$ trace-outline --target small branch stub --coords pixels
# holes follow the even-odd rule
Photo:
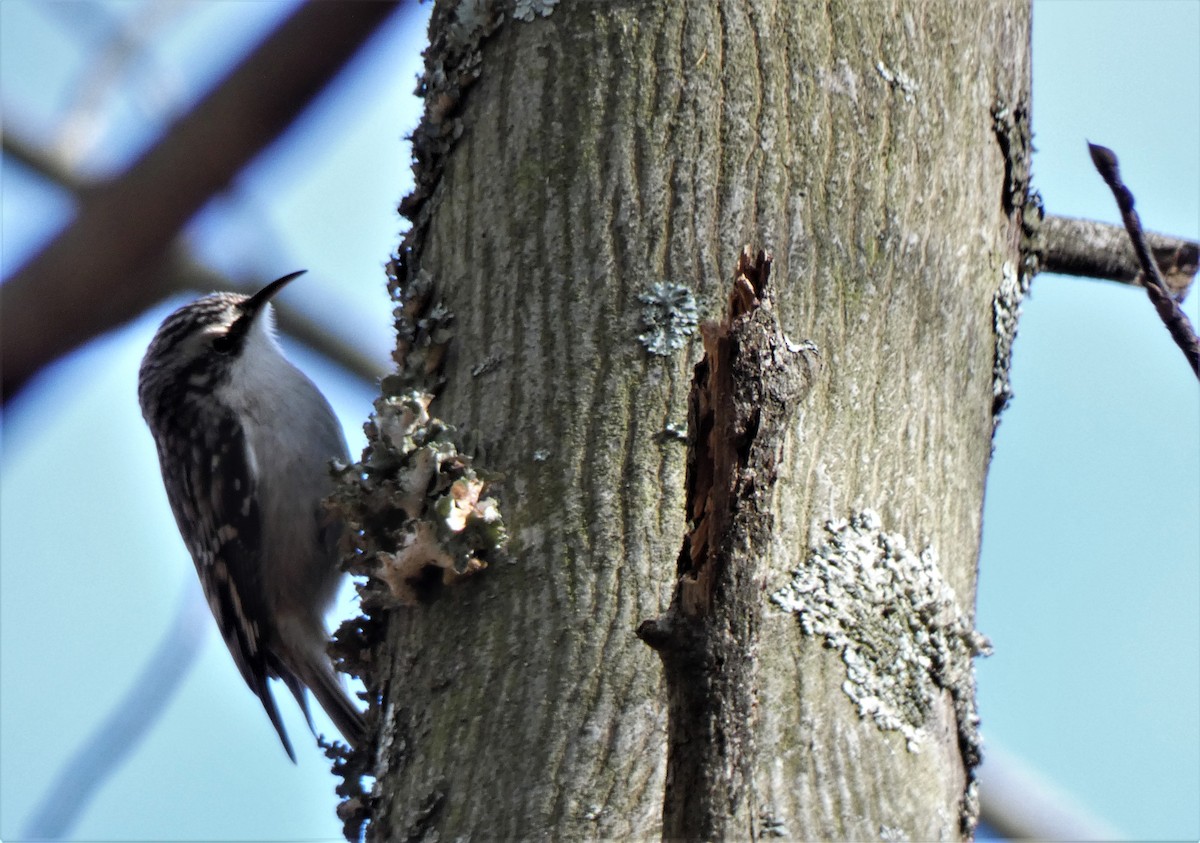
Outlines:
[[[636,633],[662,657],[668,693],[668,771],[663,813],[664,838],[709,839],[743,835],[757,824],[752,778],[755,756],[756,645],[764,600],[765,561],[772,525],[770,500],[791,418],[817,371],[816,348],[810,343],[793,344],[783,334],[770,307],[768,288],[771,257],[762,251],[755,256],[747,246],[740,258],[724,318],[700,324],[705,355],[696,366],[689,400],[686,508],[689,525],[677,562],[677,583],[670,607],[660,618],[643,622]]]
[[[1041,223],[1042,251],[1038,256],[1041,272],[1097,278],[1129,284],[1144,285],[1144,275],[1124,227],[1096,221],[1049,215]],[[1176,301],[1182,303],[1190,290],[1200,265],[1200,242],[1147,232],[1146,240],[1171,295]]]

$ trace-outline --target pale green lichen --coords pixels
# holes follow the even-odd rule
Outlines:
[[[420,270],[407,284],[393,283],[391,287],[394,303],[393,315],[397,338],[394,357],[397,363],[397,372],[384,379],[382,392],[386,395],[399,395],[407,390],[436,391],[443,382],[442,365],[448,346],[455,333],[453,312],[437,297],[432,280],[426,272]]]
[[[470,372],[471,376],[476,378],[481,377],[498,369],[504,360],[503,354],[499,353],[493,353],[471,367]]]
[[[637,339],[649,353],[658,356],[667,356],[684,346],[688,339],[696,330],[699,319],[698,307],[691,289],[684,285],[666,281],[653,283],[649,289],[638,297],[643,306],[640,313],[641,325],[644,332]]]
[[[759,823],[758,838],[778,838],[787,839],[793,836],[784,821],[775,817],[771,814],[765,812],[759,814]]]
[[[791,581],[772,595],[773,603],[797,616],[806,634],[820,636],[841,655],[847,676],[842,688],[864,718],[872,719],[880,728],[900,731],[906,737],[910,751],[918,751],[932,704],[939,688],[951,688],[972,676],[972,656],[987,650],[987,640],[976,632],[958,605],[954,591],[941,576],[935,551],[930,547],[918,554],[907,548],[904,536],[884,531],[878,515],[868,509],[848,520],[827,523],[826,542],[811,553],[807,563],[793,571]]]
[[[660,438],[664,441],[686,442],[687,438],[687,425],[683,423],[667,422],[660,433]]]
[[[920,90],[920,85],[906,73],[902,71],[893,71],[881,61],[876,61],[876,69],[881,78],[892,88],[900,91],[905,101],[911,104],[915,102],[915,94]]]
[[[1020,305],[1040,267],[1040,258],[1045,248],[1045,237],[1041,229],[1045,214],[1041,196],[1031,185],[1032,135],[1030,126],[1031,114],[1028,102],[1023,100],[1011,105],[1003,99],[992,104],[993,130],[1004,159],[1005,171],[1002,197],[1004,210],[1011,220],[1020,224],[1020,266],[1005,261],[1001,268],[1001,279],[993,298],[993,316],[995,339],[993,374],[993,431],[998,423],[1000,414],[1010,401],[1013,393],[1010,377],[1012,350],[1020,314]]]
[[[1017,331],[1022,302],[1029,289],[1031,277],[1028,273],[1018,271],[1011,263],[1006,261],[1002,266],[1000,283],[993,297],[993,323],[995,338],[995,345],[993,369],[993,423],[998,422],[1000,412],[1008,405],[1013,393],[1011,382],[1011,365],[1013,345]]]
[[[533,21],[535,16],[549,17],[559,0],[516,0],[513,18],[527,22]]]
[[[990,653],[990,643],[976,630],[940,571],[936,552],[931,546],[918,553],[908,548],[904,535],[884,531],[879,515],[868,509],[853,515],[850,519],[827,522],[824,542],[810,552],[806,561],[791,572],[790,581],[771,595],[772,603],[796,616],[805,634],[819,637],[839,654],[847,674],[841,688],[862,716],[882,729],[898,731],[905,737],[909,751],[916,752],[929,736],[927,727],[935,702],[943,689],[951,693],[958,725],[958,743],[967,775],[962,814],[962,829],[972,830],[979,811],[974,770],[980,759],[980,740],[975,702],[974,656]]]
[[[450,45],[459,48],[467,47],[473,48],[477,45],[479,38],[494,27],[496,16],[494,0],[460,0],[454,10],[454,21],[449,25],[448,34]]]

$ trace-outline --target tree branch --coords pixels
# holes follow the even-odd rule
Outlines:
[[[1136,254],[1123,227],[1101,222],[1048,215],[1041,223],[1040,233],[1044,239],[1044,250],[1040,256],[1042,271],[1077,276],[1091,277],[1131,284],[1140,284],[1141,268]],[[1198,269],[1200,246],[1197,242],[1154,233],[1146,233],[1146,239],[1172,296],[1181,303],[1187,295]]]
[[[151,45],[157,43],[157,34],[186,11],[187,3],[149,3],[126,16],[98,4],[90,7],[90,14],[82,21],[79,6],[67,11],[59,11],[60,16],[76,30],[85,29],[100,41],[89,59],[87,73],[77,75],[66,98],[65,116],[57,130],[57,141],[54,145],[68,161],[80,161],[99,141],[111,116],[105,112],[104,105],[117,91],[124,78],[162,84],[166,76]],[[135,65],[141,72],[134,76],[128,73]],[[49,4],[47,8],[57,10],[61,4]],[[135,93],[146,93],[130,85]]]
[[[80,197],[93,187],[94,183],[73,170],[60,155],[56,154],[43,145],[36,144],[19,133],[13,131],[11,125],[0,127],[0,143],[5,157],[23,165],[44,178]]]
[[[100,332],[130,319],[159,298],[163,289],[155,276],[165,270],[164,253],[175,234],[210,197],[225,187],[255,154],[279,135],[395,9],[396,3],[309,3],[305,4],[234,69],[227,78],[168,130],[165,136],[119,177],[98,186],[85,200],[72,223],[4,283],[5,306],[0,314],[0,354],[4,361],[2,396],[5,403],[43,366]]]
[[[387,373],[386,362],[363,353],[359,347],[340,338],[284,301],[273,301],[272,305],[280,330],[367,382],[379,379]],[[147,282],[156,286],[158,298],[185,291],[203,293],[219,290],[238,290],[249,293],[266,284],[271,279],[258,277],[251,283],[237,283],[198,260],[183,236],[177,236],[171,243],[161,262]],[[77,197],[85,196],[95,184],[79,174],[60,157],[8,127],[0,130],[0,143],[5,154],[54,184],[69,191]],[[111,326],[97,324],[88,339]],[[13,305],[6,288],[6,304]]]
[[[1118,159],[1109,148],[1089,143],[1089,149],[1094,165],[1114,194],[1142,271],[1144,288],[1173,339],[1183,352],[1197,378],[1200,379],[1200,343],[1186,315],[1172,297],[1155,261],[1135,209],[1133,195],[1120,178]]]
[[[981,820],[997,832],[1000,839],[1028,840],[1111,841],[1121,839],[1123,835],[1081,807],[1071,794],[1021,760],[989,742],[979,773],[982,809]]]

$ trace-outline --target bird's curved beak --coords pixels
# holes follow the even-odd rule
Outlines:
[[[308,270],[300,270],[275,280],[241,303],[240,307],[247,322],[252,322],[270,300],[291,281],[303,274]]]

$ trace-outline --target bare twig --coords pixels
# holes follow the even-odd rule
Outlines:
[[[93,183],[70,167],[61,155],[51,150],[46,145],[38,144],[14,131],[10,125],[0,126],[0,140],[5,157],[21,164],[59,186],[80,197],[92,187]]]
[[[1144,277],[1143,286],[1172,337],[1183,352],[1198,379],[1200,379],[1200,342],[1188,319],[1172,296],[1153,257],[1134,206],[1134,196],[1121,179],[1117,157],[1109,148],[1089,143],[1089,149],[1094,165],[1114,194]]]
[[[396,3],[311,3],[304,4],[121,176],[94,189],[70,225],[4,283],[0,325],[0,356],[3,360],[2,399],[7,401],[43,366],[97,334],[132,318],[161,296],[164,252],[179,229],[207,200],[226,185],[252,157],[280,134],[395,9]]]
[[[1141,284],[1141,267],[1124,227],[1103,222],[1048,215],[1042,222],[1039,232],[1044,240],[1044,250],[1040,256],[1042,271],[1068,275],[1098,278],[1131,284]],[[1182,302],[1190,289],[1200,263],[1200,244],[1194,241],[1148,232],[1145,238],[1173,298]]]

